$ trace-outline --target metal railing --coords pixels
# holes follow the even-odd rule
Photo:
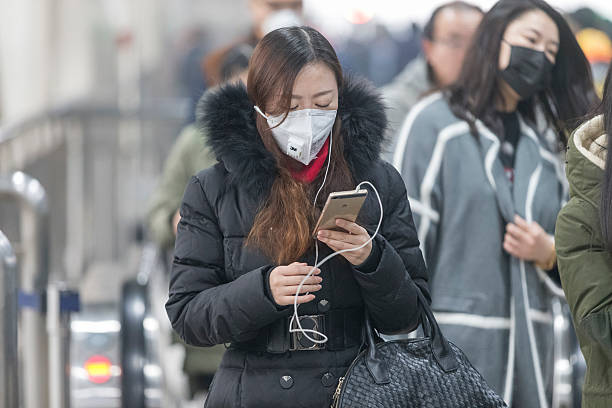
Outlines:
[[[21,247],[21,268],[17,268],[17,259],[4,234],[0,233],[0,250],[2,254],[3,331],[0,336],[3,347],[0,351],[0,361],[6,361],[2,381],[7,408],[19,407],[19,400],[24,408],[66,408],[70,406],[68,369],[69,365],[69,311],[78,309],[78,296],[67,290],[61,281],[49,282],[48,255],[48,210],[46,192],[37,180],[21,172],[17,172],[0,178],[0,200],[11,200],[19,203],[19,212]],[[23,367],[21,373],[16,362],[20,357]],[[18,336],[17,321],[21,322],[21,332]],[[24,352],[19,355],[19,348]],[[18,394],[23,389],[23,395]]]
[[[6,236],[0,230],[0,292],[2,297],[0,301],[0,343],[0,408],[11,408],[19,406],[19,390],[17,334],[18,327],[17,322],[17,293],[18,289],[17,262],[14,252]]]
[[[112,104],[74,103],[33,116],[13,126],[0,129],[0,225],[13,244],[15,256],[6,259],[19,259],[19,269],[4,261],[4,246],[0,246],[0,276],[3,293],[11,290],[11,275],[16,280],[17,290],[13,298],[5,294],[1,302],[0,364],[0,408],[64,408],[70,406],[70,374],[69,353],[70,315],[67,309],[74,309],[77,302],[65,288],[78,286],[85,277],[89,266],[99,261],[118,261],[130,239],[128,234],[138,222],[137,213],[141,219],[147,194],[160,171],[164,158],[185,117],[186,105],[184,100],[166,100],[134,109],[120,109]],[[15,217],[14,203],[18,206],[19,217]],[[17,366],[17,343],[21,367]],[[16,329],[18,320],[20,325],[19,337]],[[39,179],[25,175],[26,171]]]
[[[576,339],[574,334],[569,311],[564,298],[554,297],[552,302],[553,328],[553,338],[554,374],[553,383],[552,408],[579,408],[575,406],[576,394],[581,392],[577,387],[576,380],[577,370],[573,362],[575,350],[575,345]]]
[[[186,116],[188,102],[183,99],[158,99],[135,108],[120,108],[113,103],[89,101],[78,101],[29,117],[17,124],[3,127],[0,131],[0,175],[16,171],[25,171],[38,178],[47,189],[51,206],[51,230],[52,242],[50,251],[51,269],[63,271],[69,283],[79,282],[82,273],[94,262],[118,261],[125,253],[125,249],[143,217],[144,200],[155,184],[165,158]],[[0,205],[0,221],[2,216]]]
[[[49,406],[48,395],[48,351],[45,314],[44,295],[48,282],[48,210],[45,190],[38,181],[21,172],[16,172],[8,176],[0,178],[0,200],[13,200],[19,203],[20,234],[22,253],[20,264],[19,282],[21,311],[20,315],[21,329],[21,343],[25,351],[21,356],[23,371],[20,379],[24,392],[22,398],[23,408],[45,408]],[[6,319],[18,320],[17,309],[11,309],[13,315],[5,316]]]

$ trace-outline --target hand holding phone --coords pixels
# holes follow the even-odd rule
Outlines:
[[[372,250],[372,242],[369,242],[370,236],[367,230],[355,223],[341,219],[337,219],[336,222],[338,226],[347,232],[328,230],[320,230],[317,235],[317,239],[327,245],[335,252],[347,249],[351,249],[359,247],[368,241],[368,244],[358,250],[345,252],[340,254],[353,265],[356,266],[363,264],[369,256]]]
[[[327,201],[314,231],[318,240],[326,244],[334,251],[356,248],[367,242],[370,237],[367,231],[362,227],[355,223],[367,195],[367,190],[355,190],[343,192],[331,193]],[[371,252],[372,248],[372,243],[368,242],[368,244],[358,250],[342,253],[341,255],[353,265],[360,265],[367,259]]]
[[[367,190],[363,189],[355,191],[354,190],[331,193],[328,198],[313,232],[313,236],[316,236],[319,230],[340,230],[341,228],[336,223],[336,219],[343,219],[351,222],[355,222],[364,203],[367,196]]]

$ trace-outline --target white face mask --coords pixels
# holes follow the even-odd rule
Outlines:
[[[267,116],[255,105],[255,110],[265,118],[272,131],[273,136],[283,153],[307,166],[317,155],[323,146],[333,127],[337,112],[336,110],[305,109],[291,112],[287,115],[286,120],[279,125],[285,115],[271,116]]]

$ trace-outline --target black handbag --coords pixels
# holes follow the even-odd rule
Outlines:
[[[340,378],[333,400],[332,408],[347,408],[351,407],[368,408],[406,408],[411,407],[434,408],[447,408],[506,407],[504,401],[488,385],[481,375],[471,364],[462,351],[443,336],[430,307],[419,289],[416,290],[424,311],[423,328],[426,337],[386,342],[376,342],[369,317],[366,310],[365,331],[366,349],[360,353],[350,366],[345,376]]]

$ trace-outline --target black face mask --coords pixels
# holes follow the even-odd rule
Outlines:
[[[545,88],[550,84],[552,71],[554,64],[549,61],[544,52],[533,50],[534,49],[509,44],[511,47],[510,61],[508,67],[501,72],[501,76],[510,86],[523,100],[528,98]]]

